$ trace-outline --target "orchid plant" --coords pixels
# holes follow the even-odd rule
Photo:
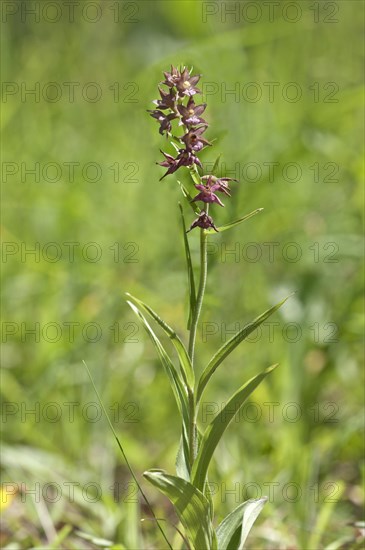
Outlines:
[[[175,150],[175,155],[161,151],[165,158],[158,164],[167,169],[161,180],[181,170],[188,170],[191,178],[190,189],[177,180],[186,205],[194,212],[195,218],[187,230],[184,211],[180,203],[181,221],[189,290],[189,318],[187,324],[189,336],[185,345],[179,335],[147,305],[128,293],[128,303],[148,333],[169,379],[181,418],[181,435],[177,455],[175,475],[156,469],[146,471],[143,476],[162,492],[172,503],[184,529],[184,545],[195,550],[211,550],[242,549],[251,528],[267,499],[263,498],[243,502],[215,527],[213,505],[209,489],[208,470],[216,448],[230,422],[255,389],[277,365],[273,365],[244,383],[227,401],[223,408],[202,432],[196,421],[205,389],[217,369],[238,345],[250,335],[256,328],[281,307],[287,298],[269,309],[245,326],[219,348],[203,370],[195,357],[195,345],[206,285],[208,268],[207,255],[207,243],[209,237],[238,225],[262,210],[258,209],[228,224],[220,225],[214,221],[209,206],[222,208],[224,205],[219,195],[229,198],[231,194],[230,183],[238,181],[227,177],[218,177],[219,156],[210,172],[205,174],[199,155],[201,151],[212,145],[204,136],[209,124],[202,117],[206,109],[206,103],[196,104],[196,99],[201,92],[197,87],[201,75],[194,75],[186,67],[178,68],[172,66],[170,72],[166,72],[158,89],[160,98],[154,101],[155,109],[148,111],[159,124],[159,133],[167,137]],[[195,230],[200,231],[200,272],[199,283],[196,288],[189,241],[194,235]],[[177,356],[174,362],[162,344],[149,322],[156,323],[170,339],[175,349]],[[155,516],[140,486],[137,482],[168,547],[172,547],[159,521]],[[182,136],[175,135],[181,129]]]

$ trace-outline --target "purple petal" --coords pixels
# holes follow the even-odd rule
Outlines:
[[[206,108],[206,105],[208,104],[204,104],[197,106],[194,108],[195,114],[199,116],[200,115],[203,113]]]
[[[189,81],[191,85],[191,86],[195,86],[198,82],[200,79],[201,75],[198,75],[190,77]]]
[[[220,200],[217,195],[213,194],[212,195],[212,200],[209,202],[213,202],[218,204],[223,207],[224,207],[224,205]]]

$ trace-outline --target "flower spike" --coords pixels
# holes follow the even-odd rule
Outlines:
[[[193,75],[191,70],[184,66],[179,68],[172,65],[170,71],[164,72],[164,79],[158,87],[160,98],[153,101],[156,108],[147,112],[159,123],[159,134],[171,137],[181,145],[180,149],[174,144],[177,151],[174,156],[161,150],[164,159],[157,164],[167,169],[160,179],[160,181],[184,167],[188,167],[198,193],[192,199],[188,192],[187,196],[191,204],[199,201],[206,205],[213,204],[225,207],[217,193],[222,193],[228,197],[231,196],[229,182],[238,180],[226,177],[217,177],[211,174],[200,176],[196,167],[202,168],[202,163],[198,155],[205,147],[213,145],[203,136],[209,125],[202,116],[207,107],[206,103],[197,104],[194,97],[201,92],[197,85],[202,75]],[[211,228],[218,231],[211,217],[206,211],[202,211],[198,218],[194,221],[188,231],[196,227],[204,229]],[[183,127],[185,133],[177,138],[172,131],[172,126],[175,120],[177,127]]]

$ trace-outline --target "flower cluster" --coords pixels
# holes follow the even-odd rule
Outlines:
[[[205,147],[212,144],[202,136],[208,127],[208,123],[201,117],[206,108],[206,104],[195,104],[195,96],[202,92],[196,87],[202,75],[192,75],[185,66],[179,70],[171,65],[171,72],[164,72],[165,80],[160,83],[159,90],[160,98],[153,102],[157,108],[153,110],[148,110],[151,116],[159,122],[159,134],[173,137],[183,146],[177,150],[176,157],[161,151],[165,158],[162,162],[156,163],[168,169],[161,179],[173,173],[183,166],[190,167],[198,166],[202,169],[202,164],[197,155]],[[189,230],[198,227],[205,229],[211,228],[218,231],[211,217],[207,212],[209,203],[215,203],[221,206],[225,206],[216,193],[222,193],[230,197],[229,181],[238,181],[231,178],[218,178],[211,174],[200,176],[200,183],[195,183],[195,187],[199,192],[191,201],[201,201],[206,205],[198,217],[192,224]],[[178,127],[182,126],[184,131],[183,135],[179,137],[172,136],[172,122],[175,118],[178,122]],[[160,87],[165,86],[167,90]]]

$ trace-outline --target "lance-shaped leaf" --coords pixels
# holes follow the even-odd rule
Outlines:
[[[186,232],[186,227],[183,210],[181,205],[179,202],[179,208],[180,208],[182,224],[184,244],[186,260],[188,277],[189,293],[189,305],[190,303],[189,312],[189,316],[187,325],[187,329],[190,330],[192,320],[196,304],[196,293],[194,275],[189,244]]]
[[[217,542],[215,533],[211,521],[209,503],[203,493],[187,481],[178,477],[170,475],[161,470],[149,470],[142,475],[160,490],[173,504],[180,520],[186,531],[186,536],[193,550],[217,550]]]
[[[187,439],[187,428],[189,424],[188,401],[187,392],[182,382],[176,369],[164,348],[158,338],[141,312],[136,305],[129,301],[127,301],[128,304],[134,312],[140,319],[144,327],[156,349],[162,364],[169,379],[182,419],[183,419],[184,433],[185,438]]]
[[[190,470],[191,472],[190,463],[189,452],[184,445],[184,440],[185,439],[181,438],[179,447],[175,463],[177,476],[186,480],[190,482]],[[214,514],[214,505],[212,495],[215,494],[211,492],[211,486],[207,478],[206,482],[204,486],[204,495],[207,499],[209,503],[210,509],[210,517],[213,518]],[[198,445],[201,440],[202,436],[198,428],[197,431]]]
[[[173,135],[170,135],[171,139],[172,139],[171,144],[177,152],[179,152],[182,144],[180,139],[177,137]]]
[[[224,343],[212,358],[199,379],[197,391],[197,402],[199,403],[203,392],[209,380],[218,367],[229,354],[246,338],[269,317],[281,307],[291,295],[286,298],[271,308],[267,310],[253,321],[237,332],[231,339]]]
[[[196,202],[192,202],[193,198],[190,194],[186,187],[178,180],[177,180],[180,187],[183,195],[186,199],[189,205],[195,214],[199,215],[201,211],[200,207],[198,206]]]
[[[242,527],[239,546],[238,545],[238,550],[244,550],[244,545],[251,529],[267,500],[267,496],[259,499],[254,499],[246,502],[247,506],[244,508],[243,513]]]
[[[176,471],[177,476],[187,481],[190,481],[190,464],[189,451],[186,440],[182,435],[180,442],[177,454],[175,463]]]
[[[193,388],[195,379],[192,365],[187,351],[183,343],[175,331],[160,318],[156,312],[145,303],[128,293],[126,293],[130,300],[131,300],[138,306],[152,317],[160,326],[168,336],[174,346],[179,358],[180,368],[183,379],[188,388]]]
[[[220,153],[215,161],[215,162],[211,171],[212,176],[213,175],[216,175],[218,171],[220,159],[221,157],[221,153]]]
[[[263,211],[263,208],[259,208],[240,218],[239,219],[229,223],[222,226],[217,227],[218,231],[221,232],[232,228],[240,224],[246,220]],[[208,234],[216,234],[216,232],[212,229],[207,229],[204,231]]]
[[[219,550],[243,550],[245,542],[253,524],[267,501],[267,497],[261,497],[263,498],[249,500],[241,504],[224,519],[218,527],[216,532],[218,541],[218,546]]]
[[[201,184],[201,179],[199,173],[195,164],[191,165],[193,166],[189,166],[189,171],[194,184]]]
[[[277,365],[277,363],[251,379],[246,383],[235,393],[207,427],[203,436],[196,459],[193,465],[191,478],[193,483],[199,490],[203,490],[209,465],[215,450],[226,429],[231,421],[239,410],[245,401],[260,383]]]

